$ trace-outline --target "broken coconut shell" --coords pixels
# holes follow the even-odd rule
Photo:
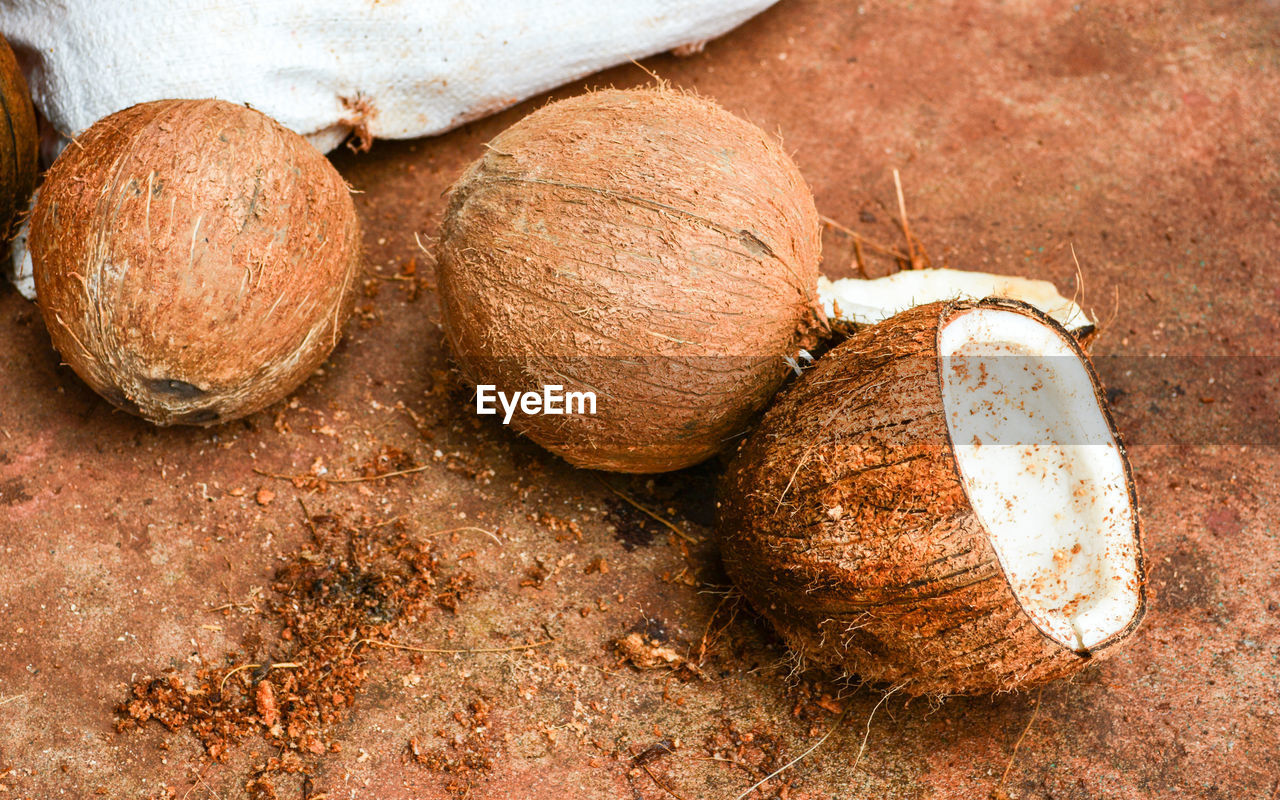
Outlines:
[[[38,136],[35,112],[27,84],[12,50],[4,38],[0,36],[0,112],[0,178],[0,242],[7,243],[15,231],[15,221],[26,208],[36,183],[38,174]],[[0,251],[7,249],[0,244]]]
[[[1051,282],[1013,276],[947,268],[901,270],[876,279],[844,278],[832,281],[823,276],[819,277],[817,290],[828,319],[836,330],[845,331],[860,326],[876,324],[913,307],[934,302],[966,299],[973,300],[995,297],[1019,300],[1039,309],[1063,325],[1087,350],[1097,331],[1097,324],[1075,301],[1062,296]]]
[[[721,485],[718,529],[726,568],[739,587],[800,657],[915,694],[983,693],[1026,687],[1075,672],[1113,649],[1136,629],[1145,609],[1143,556],[1132,477],[1096,376],[1074,337],[1045,314],[1020,301],[990,300],[926,304],[861,331],[826,354],[775,403],[736,455]]]
[[[515,414],[512,426],[577,466],[628,472],[657,472],[678,469],[708,458],[744,429],[749,418],[769,401],[789,371],[783,360],[811,342],[809,333],[821,318],[816,296],[820,242],[819,220],[810,190],[776,137],[693,94],[663,89],[598,91],[547,105],[500,134],[452,188],[438,249],[437,277],[445,333],[466,379],[507,393],[539,391],[546,384],[597,394],[597,414],[560,416]]]
[[[166,100],[133,106],[95,124],[64,151],[47,175],[32,217],[30,241],[38,299],[55,348],[82,378],[113,405],[159,424],[213,424],[249,414],[286,396],[322,363],[337,343],[352,306],[361,260],[361,232],[347,185],[329,162],[301,137],[254,109],[217,100]]]

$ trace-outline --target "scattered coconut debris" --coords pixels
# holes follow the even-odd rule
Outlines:
[[[685,671],[690,675],[704,681],[711,680],[700,667],[670,647],[662,644],[656,640],[646,638],[641,632],[632,632],[615,640],[614,645],[624,659],[638,669],[645,670],[668,668],[676,672]]]
[[[369,677],[369,663],[395,645],[393,634],[402,626],[435,611],[455,612],[473,589],[473,578],[464,570],[445,571],[430,540],[416,541],[399,524],[380,528],[350,525],[334,515],[306,516],[312,539],[277,571],[272,587],[276,596],[263,599],[265,618],[279,627],[275,640],[223,656],[219,663],[199,668],[192,679],[172,671],[134,681],[127,700],[118,707],[117,731],[134,730],[153,720],[173,732],[188,727],[214,761],[226,761],[231,748],[254,735],[283,750],[282,758],[314,757],[340,748],[328,732],[350,712]],[[298,771],[293,760],[260,767],[251,796],[269,797],[270,773]]]
[[[410,760],[430,771],[450,776],[445,788],[456,800],[467,800],[475,796],[474,791],[480,779],[492,769],[497,756],[497,747],[492,739],[489,718],[493,706],[481,696],[467,703],[466,712],[454,712],[453,718],[463,730],[450,736],[443,730],[437,731],[437,736],[445,739],[445,745],[428,750],[417,736],[410,738],[407,747]]]

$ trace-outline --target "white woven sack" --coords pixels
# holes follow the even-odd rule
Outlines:
[[[770,0],[326,0],[0,0],[0,28],[24,66],[37,108],[61,135],[74,136],[101,118],[136,103],[159,99],[213,97],[249,104],[305,136],[321,151],[333,149],[354,129],[375,138],[411,138],[442,132],[571,80],[628,60],[699,43],[725,32],[772,4]],[[14,282],[26,296],[34,296],[28,269]]]

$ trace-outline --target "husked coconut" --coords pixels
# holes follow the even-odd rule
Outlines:
[[[1136,629],[1145,609],[1143,556],[1133,480],[1096,375],[1076,340],[1061,325],[1023,302],[990,299],[924,305],[859,332],[827,353],[774,404],[737,454],[722,482],[718,526],[726,568],[743,592],[801,657],[915,694],[982,693],[1029,686],[1072,673],[1112,651]]]
[[[787,374],[785,359],[812,342],[810,334],[821,318],[816,293],[821,229],[812,196],[796,167],[776,138],[703,98],[663,88],[590,93],[548,105],[499,134],[453,187],[438,247],[437,279],[445,333],[463,373],[473,384],[494,384],[501,393],[539,391],[545,384],[597,395],[595,415],[515,415],[512,426],[578,466],[627,472],[661,472],[704,461],[745,429],[748,419],[769,401]]]
[[[13,52],[5,39],[0,36],[0,135],[0,242],[7,242],[13,233],[15,219],[24,210],[35,186],[38,174],[38,135],[34,108],[27,85]]]
[[[32,218],[30,243],[38,301],[55,347],[82,378],[115,406],[160,424],[212,424],[243,416],[283,398],[311,374],[335,347],[351,309],[360,268],[361,234],[348,188],[331,164],[302,138],[254,109],[215,100],[166,100],[133,106],[96,123],[58,158],[43,185]]]

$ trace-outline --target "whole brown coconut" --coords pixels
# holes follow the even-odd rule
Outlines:
[[[137,105],[97,122],[60,156],[46,178],[32,220],[30,244],[38,299],[55,348],[88,384],[118,407],[160,424],[212,424],[246,415],[286,396],[319,366],[336,344],[352,305],[360,264],[361,233],[347,185],[324,157],[299,136],[254,109],[215,100],[168,100]]]
[[[27,85],[14,55],[6,40],[0,36],[0,109],[3,113],[0,117],[0,242],[7,243],[14,231],[16,218],[24,211],[36,183],[38,172],[38,135],[34,108]],[[6,249],[0,244],[0,252]]]
[[[923,305],[861,332],[824,355],[769,411],[741,448],[722,481],[718,527],[726,569],[745,594],[800,657],[916,694],[982,693],[1026,687],[1077,671],[1111,650],[1137,627],[1145,607],[1142,549],[1130,470],[1092,368],[1072,336],[1041,312],[1014,300]]]
[[[706,459],[743,431],[749,417],[770,399],[788,372],[784,359],[809,342],[806,335],[820,318],[816,296],[820,242],[819,220],[809,189],[776,138],[703,98],[663,88],[591,93],[548,105],[501,133],[453,187],[439,245],[437,275],[445,332],[467,379],[507,393],[538,391],[546,384],[597,395],[596,415],[515,415],[511,424],[538,443],[579,466],[628,472],[671,471]]]

